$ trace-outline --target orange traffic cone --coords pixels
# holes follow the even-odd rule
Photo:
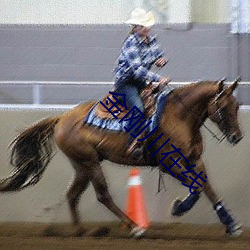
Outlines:
[[[139,226],[144,228],[148,228],[150,223],[147,215],[146,208],[144,200],[143,191],[139,174],[139,169],[137,168],[133,168],[130,172],[130,177],[128,183],[128,193],[127,202],[126,215],[132,220]]]

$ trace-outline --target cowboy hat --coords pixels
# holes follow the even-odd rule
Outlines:
[[[154,25],[155,23],[155,18],[153,12],[149,11],[150,12],[146,12],[144,9],[138,8],[134,8],[136,9],[132,10],[130,19],[125,22],[125,23],[133,25],[140,25],[145,27],[149,27]]]

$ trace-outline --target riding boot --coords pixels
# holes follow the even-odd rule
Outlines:
[[[144,113],[147,120],[149,120],[156,111],[155,97],[154,94],[158,92],[159,85],[155,86],[151,84],[150,84],[145,88],[143,89],[141,95],[142,101],[144,105]],[[127,151],[127,156],[135,158],[135,157],[139,158],[144,157],[143,152],[144,145],[146,140],[140,141],[137,140],[140,139],[144,138],[146,135],[146,133],[144,129],[143,132],[137,137],[131,141],[132,138],[129,139],[129,145]]]

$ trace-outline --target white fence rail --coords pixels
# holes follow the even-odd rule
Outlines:
[[[17,109],[21,108],[22,109],[67,109],[73,107],[77,102],[76,100],[68,104],[58,103],[50,104],[45,101],[42,101],[42,95],[46,95],[43,90],[44,87],[52,86],[58,88],[58,90],[66,86],[72,88],[72,92],[70,91],[70,97],[73,101],[74,98],[74,87],[83,87],[84,93],[83,97],[81,101],[85,101],[86,95],[91,98],[93,94],[92,90],[95,90],[95,94],[99,95],[98,98],[104,95],[107,90],[112,88],[114,82],[78,82],[74,81],[70,82],[58,81],[0,81],[0,108],[10,109],[12,108]],[[32,92],[29,103],[15,104],[17,103],[9,103],[1,102],[1,95],[5,93],[6,89],[16,86],[21,87],[25,87]],[[176,87],[192,83],[190,82],[170,82],[170,87]],[[250,82],[241,82],[240,87],[246,88],[250,87]],[[15,93],[11,90],[8,92],[15,94],[16,98],[20,97],[21,99],[21,94],[18,93],[18,90],[15,89]],[[235,90],[235,96],[239,99],[241,99],[242,94],[238,94],[239,90]],[[250,88],[249,91],[240,91],[246,96],[250,96],[248,93],[250,93]],[[246,109],[250,109],[250,105],[241,105],[241,108]],[[69,97],[68,93],[63,94],[66,98]],[[227,82],[224,84],[230,84],[233,82]],[[51,95],[53,91],[47,91]],[[55,93],[55,98],[59,94]],[[246,104],[250,104],[250,101]]]

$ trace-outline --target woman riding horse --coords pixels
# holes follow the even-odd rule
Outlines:
[[[126,39],[121,50],[121,53],[118,59],[118,64],[115,70],[115,86],[116,92],[126,95],[126,102],[130,108],[137,107],[143,114],[144,110],[142,101],[139,93],[147,86],[146,81],[164,83],[168,82],[168,78],[159,75],[149,70],[153,64],[159,67],[163,67],[167,62],[163,57],[163,52],[158,49],[158,45],[155,36],[150,35],[150,31],[155,22],[154,16],[152,12],[147,12],[143,9],[137,8],[131,12],[131,18],[125,22],[133,26],[132,27],[130,34]],[[132,156],[138,145],[137,140],[130,136],[129,141],[128,155]],[[134,127],[131,132],[133,134],[137,134]]]
[[[100,163],[105,159],[119,164],[145,166],[159,167],[162,172],[170,173],[164,166],[171,166],[174,161],[179,163],[170,169],[172,175],[179,181],[179,177],[188,167],[190,171],[186,175],[182,183],[196,190],[196,194],[191,194],[184,200],[178,200],[174,203],[172,214],[176,216],[181,216],[190,210],[199,199],[202,192],[204,192],[212,204],[221,222],[225,225],[227,234],[238,236],[241,232],[240,226],[227,210],[213,189],[208,179],[193,186],[193,181],[200,172],[203,181],[207,175],[204,163],[202,159],[203,147],[203,139],[200,128],[208,117],[213,121],[227,138],[230,144],[235,145],[243,138],[238,122],[237,116],[239,105],[232,93],[238,85],[238,79],[230,87],[223,89],[223,82],[204,82],[191,84],[175,90],[170,94],[166,103],[158,126],[159,128],[154,136],[148,138],[146,148],[153,144],[150,151],[157,152],[155,156],[159,163],[163,154],[172,150],[171,143],[188,159],[189,163],[183,160],[178,160],[180,154],[176,153],[164,158],[161,165],[130,158],[126,156],[126,147],[129,134],[100,129],[84,124],[83,120],[94,105],[95,101],[82,104],[71,110],[61,115],[45,119],[27,129],[14,140],[11,157],[11,162],[14,167],[12,175],[0,181],[0,192],[18,191],[28,186],[36,184],[40,180],[45,169],[53,156],[53,141],[55,140],[58,146],[69,159],[75,170],[75,176],[67,195],[73,222],[78,228],[80,224],[80,218],[78,208],[80,196],[87,188],[91,181],[95,190],[97,199],[102,203],[113,213],[121,219],[129,228],[133,229],[134,234],[140,235],[145,229],[140,228],[116,206],[108,190],[108,186]],[[164,144],[168,137],[172,142]],[[154,142],[162,135],[159,141]]]

